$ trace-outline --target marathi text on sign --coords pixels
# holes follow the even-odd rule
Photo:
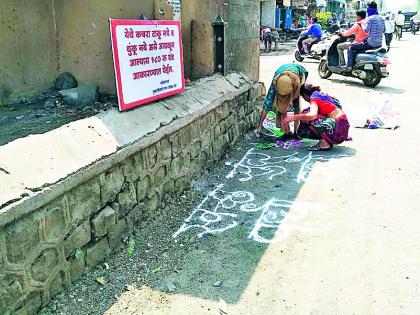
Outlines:
[[[111,20],[111,31],[119,101],[121,110],[123,110],[161,98],[184,91],[184,85],[180,25],[179,21],[147,21]]]

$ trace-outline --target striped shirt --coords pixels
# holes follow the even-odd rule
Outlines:
[[[371,46],[372,47],[381,47],[382,45],[382,41],[383,35],[385,28],[385,24],[383,18],[378,15],[372,15],[372,16],[368,18],[366,29],[365,31],[368,33],[367,44]]]

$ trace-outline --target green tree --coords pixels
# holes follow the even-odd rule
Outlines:
[[[332,13],[327,11],[328,12],[320,12],[316,14],[316,16],[318,19],[318,21],[321,25],[323,29],[325,29],[327,28],[326,23],[328,19],[332,16]]]

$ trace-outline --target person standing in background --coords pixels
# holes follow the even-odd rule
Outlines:
[[[397,13],[395,20],[395,24],[397,33],[398,40],[399,39],[402,37],[402,29],[404,25],[405,17],[402,13],[402,11],[398,11],[398,15]]]
[[[390,49],[390,45],[392,41],[394,30],[395,32],[395,24],[394,20],[391,19],[389,14],[388,14],[385,19],[385,40],[387,48],[387,53]]]

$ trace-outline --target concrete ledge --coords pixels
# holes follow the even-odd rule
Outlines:
[[[0,212],[0,314],[33,314],[63,288],[102,261],[114,250],[118,248],[123,237],[160,215],[162,205],[173,196],[181,193],[190,186],[192,181],[221,158],[229,147],[243,137],[244,133],[255,127],[259,114],[257,103],[265,91],[261,84],[253,84],[245,75],[232,74],[226,77],[214,76],[195,82],[186,93],[123,114],[114,110],[83,120],[77,121],[47,133],[17,140],[0,148],[1,207]]]
[[[171,133],[215,108],[225,101],[230,100],[252,88],[252,82],[246,75],[233,73],[226,77],[217,75],[196,81],[185,93],[127,112],[120,113],[115,109],[96,116],[74,122],[42,135],[32,135],[12,142],[0,148],[0,227],[47,203],[77,184],[85,181],[124,159],[138,150]]]

